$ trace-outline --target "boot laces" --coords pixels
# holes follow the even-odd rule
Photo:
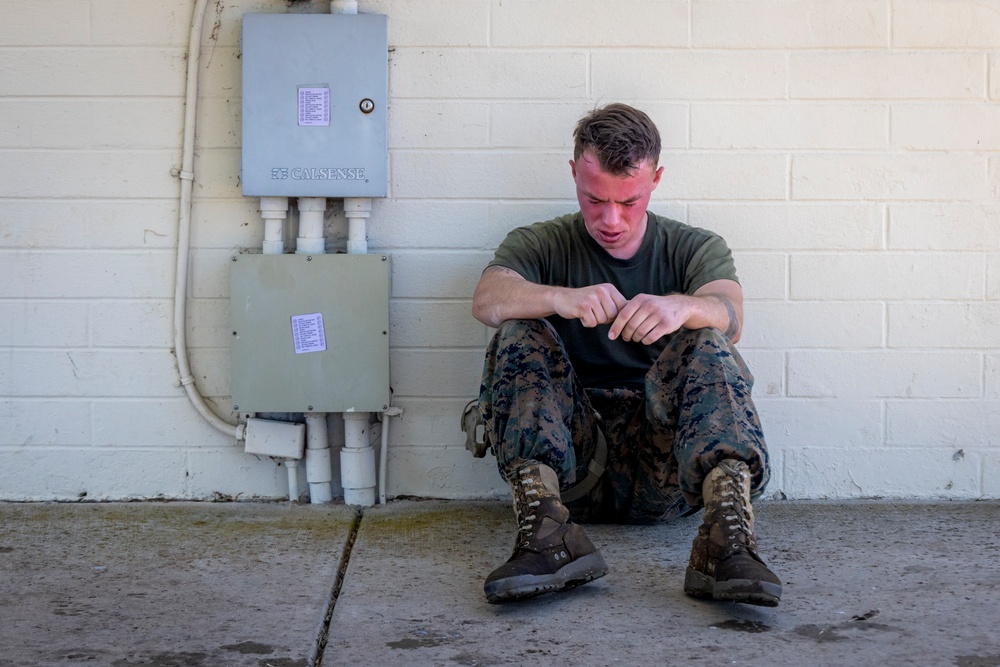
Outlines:
[[[755,542],[751,522],[750,512],[743,498],[742,490],[747,483],[748,477],[747,472],[740,470],[735,470],[726,474],[724,487],[719,490],[720,496],[726,498],[719,503],[721,518],[725,523],[724,527],[728,532],[727,539],[733,547],[738,548],[744,546],[753,551],[755,547]],[[745,539],[740,540],[741,534]]]
[[[520,470],[517,490],[520,496],[519,502],[515,500],[515,511],[519,524],[518,530],[520,547],[526,546],[536,530],[537,515],[533,510],[541,504],[539,499],[528,500],[533,496],[538,496],[540,481],[536,479],[531,470],[526,468]],[[523,511],[517,511],[521,508],[528,508]]]

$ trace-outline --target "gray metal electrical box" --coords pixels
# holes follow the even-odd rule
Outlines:
[[[387,17],[376,14],[248,14],[243,16],[242,37],[242,189],[246,196],[358,197],[381,197],[387,195],[387,130],[388,62]]]
[[[270,255],[240,254],[231,257],[232,393],[235,412],[380,412],[390,405],[388,320],[389,258],[380,254],[296,255]]]

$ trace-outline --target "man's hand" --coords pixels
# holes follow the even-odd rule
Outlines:
[[[690,310],[690,297],[683,295],[656,296],[647,294],[639,294],[621,308],[609,332],[609,338],[613,340],[620,336],[623,340],[648,345],[663,337],[680,329],[688,319]]]
[[[648,345],[684,327],[690,329],[713,327],[723,331],[734,343],[739,341],[742,329],[743,297],[742,290],[738,283],[728,280],[716,280],[705,285],[690,295],[677,294],[662,296],[639,294],[621,308],[610,329],[609,336],[612,340],[619,338]]]
[[[600,284],[581,288],[564,289],[556,293],[554,304],[556,314],[567,319],[579,319],[584,326],[590,328],[612,321],[618,316],[621,310],[628,302],[615,286],[611,284]]]

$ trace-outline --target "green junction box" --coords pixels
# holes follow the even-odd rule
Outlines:
[[[232,391],[233,409],[238,412],[382,412],[390,406],[388,312],[390,258],[380,254],[280,255],[240,254],[231,256]]]

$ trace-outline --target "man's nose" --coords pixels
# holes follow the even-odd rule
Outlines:
[[[605,224],[610,227],[616,227],[620,225],[623,219],[621,208],[616,205],[612,204],[607,207],[605,214]]]

